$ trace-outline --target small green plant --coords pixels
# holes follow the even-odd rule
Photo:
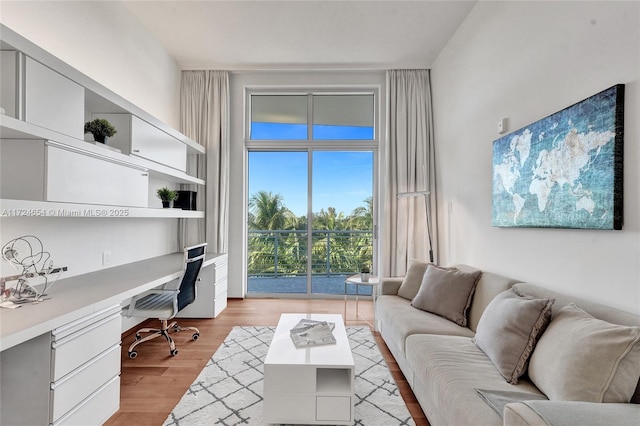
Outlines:
[[[84,124],[84,133],[92,133],[96,142],[105,143],[105,137],[111,137],[117,133],[115,128],[108,120],[98,118]]]
[[[176,200],[178,197],[178,193],[166,187],[164,187],[157,190],[157,196],[164,202],[170,202]]]
[[[361,268],[360,272],[363,273],[370,273],[370,269],[368,265],[362,265]]]

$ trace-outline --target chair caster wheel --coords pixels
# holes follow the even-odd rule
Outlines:
[[[134,359],[136,358],[138,354],[137,351],[132,351],[128,352],[128,355],[130,359]]]
[[[174,350],[170,350],[171,357],[172,356],[176,356],[178,354],[178,350],[176,349],[172,349]]]
[[[195,333],[192,335],[192,339],[194,340],[198,340],[198,339],[200,335],[199,333]]]

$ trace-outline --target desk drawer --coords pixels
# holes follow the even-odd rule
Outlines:
[[[52,418],[54,421],[60,418],[102,386],[114,377],[119,375],[120,371],[120,345],[118,344],[109,349],[109,350],[58,381],[51,384]]]
[[[56,381],[114,345],[120,343],[121,333],[121,310],[119,305],[116,307],[87,317],[53,331],[52,354],[52,381]]]
[[[52,426],[76,426],[99,425],[104,423],[118,410],[120,394],[120,377],[117,375],[99,389],[81,404],[77,406],[65,416],[57,421],[52,423]]]

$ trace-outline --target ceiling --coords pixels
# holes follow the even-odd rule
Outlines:
[[[416,0],[410,1],[308,0],[286,1],[271,0],[251,1],[188,0],[156,1],[123,0],[124,4],[169,52],[183,69],[214,69],[237,70],[268,69],[351,69],[430,68],[435,59],[475,5],[477,1],[451,1]]]

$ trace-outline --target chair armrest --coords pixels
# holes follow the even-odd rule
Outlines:
[[[379,283],[380,295],[397,295],[398,290],[401,284],[405,277],[381,277]]]
[[[137,295],[133,296],[130,302],[125,316],[131,317],[136,305],[137,301],[147,296],[154,294],[162,294],[173,293],[178,294],[180,289],[172,289],[154,288],[141,293]]]
[[[640,418],[640,404],[622,403],[599,403],[572,401],[529,401],[506,404],[503,413],[503,426],[546,426],[550,424],[555,424],[560,420],[568,420],[573,424],[584,426],[597,426],[606,424],[620,426],[637,426]]]

